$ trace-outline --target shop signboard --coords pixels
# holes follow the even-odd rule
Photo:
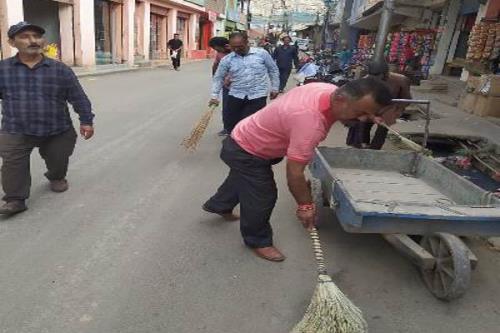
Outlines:
[[[200,6],[204,6],[205,4],[205,0],[185,0],[188,2],[193,3]]]
[[[238,1],[236,0],[227,0],[226,5],[226,15],[227,19],[228,19],[235,22],[239,22],[240,13],[239,10]]]
[[[216,22],[217,20],[218,14],[216,12],[209,10],[208,11],[208,20],[212,22]]]

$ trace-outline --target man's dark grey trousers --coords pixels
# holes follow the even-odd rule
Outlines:
[[[44,160],[48,171],[44,175],[50,180],[61,180],[65,178],[68,170],[69,158],[72,154],[76,143],[77,135],[73,127],[63,133],[51,136],[42,137],[17,134],[12,134],[0,132],[0,155],[3,161],[1,171],[2,181],[2,185],[5,195],[3,200],[7,201],[18,200],[24,200],[28,198],[30,193],[31,180],[30,167],[30,155],[34,148],[38,147],[40,155]]]
[[[230,168],[229,174],[214,196],[207,201],[205,205],[209,210],[219,213],[230,213],[240,203],[240,230],[244,241],[247,246],[254,248],[273,246],[273,233],[270,223],[270,217],[277,200],[277,190],[272,165],[278,163],[283,159],[267,160],[250,154],[242,149],[232,138],[228,137],[223,142],[221,158]]]

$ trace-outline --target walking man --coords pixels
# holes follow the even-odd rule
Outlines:
[[[175,32],[174,37],[174,38],[168,41],[167,46],[170,51],[170,55],[172,60],[172,64],[175,70],[179,72],[180,65],[181,53],[183,45],[183,43],[179,38],[179,34]]]
[[[299,66],[298,51],[296,47],[290,44],[292,39],[288,36],[285,36],[282,38],[283,44],[275,49],[273,56],[277,64],[279,71],[279,80],[280,78],[279,92],[283,93],[292,70],[292,65],[294,65],[297,69]]]
[[[228,39],[224,37],[212,37],[209,42],[209,46],[217,52],[212,68],[212,75],[215,75],[221,60],[227,55],[231,53],[231,50]],[[229,120],[228,115],[227,103],[229,91],[230,80],[230,76],[226,75],[223,86],[222,91],[222,107],[223,127],[222,131],[219,132],[219,136],[225,136],[229,134],[227,129]]]
[[[272,100],[277,97],[279,86],[279,72],[277,67],[269,53],[263,49],[257,48],[249,47],[247,35],[241,32],[231,33],[229,40],[230,45],[233,52],[226,56],[222,59],[213,78],[212,97],[209,104],[219,105],[219,95],[224,84],[225,77],[229,74],[231,79],[227,103],[227,115],[226,130],[230,133],[241,120],[255,113],[266,105],[268,94]],[[269,80],[271,84],[269,88]]]
[[[371,120],[366,122],[354,122],[349,129],[346,143],[351,146],[358,148],[366,148],[380,150],[384,145],[388,132],[387,128],[381,125],[378,125],[372,140],[371,137],[371,130],[374,124]],[[368,75],[383,80],[388,85],[393,99],[411,99],[410,85],[410,81],[405,75],[389,72],[388,64],[385,61],[379,62],[372,61],[368,63]],[[384,123],[388,125],[393,125],[403,112],[407,105],[403,103],[399,103],[392,106],[391,109],[385,112]]]
[[[8,30],[9,44],[19,50],[17,55],[0,62],[0,97],[2,101],[2,119],[0,137],[0,155],[3,161],[1,172],[5,204],[0,207],[0,214],[11,215],[27,210],[25,201],[29,196],[31,182],[30,167],[30,154],[35,147],[39,147],[39,153],[44,160],[47,168],[45,175],[50,182],[50,189],[55,192],[65,192],[68,188],[66,177],[69,159],[73,152],[77,136],[70,117],[67,102],[71,103],[80,120],[80,133],[86,140],[94,136],[93,121],[94,115],[91,111],[91,104],[72,70],[62,63],[43,56],[43,50],[45,43],[44,28],[21,21]]]
[[[282,261],[286,258],[273,244],[273,233],[270,222],[270,218],[277,199],[277,191],[272,166],[287,157],[286,171],[289,189],[297,203],[297,216],[305,228],[311,228],[314,223],[315,209],[310,188],[304,174],[305,168],[312,158],[316,146],[325,139],[334,121],[362,120],[373,119],[381,115],[386,106],[391,104],[390,92],[383,82],[374,78],[364,78],[352,81],[339,88],[328,83],[313,83],[296,88],[270,104],[259,112],[241,121],[223,143],[221,158],[230,168],[229,174],[216,193],[202,206],[205,211],[220,215],[227,219],[234,219],[233,210],[239,203],[241,213],[240,228],[244,243],[259,256],[269,261]]]

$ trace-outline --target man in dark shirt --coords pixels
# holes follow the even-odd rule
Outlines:
[[[369,61],[367,67],[369,76],[377,78],[385,82],[390,89],[393,99],[412,99],[410,88],[410,80],[405,76],[401,74],[390,72],[388,64],[384,61]],[[356,148],[367,148],[376,150],[380,150],[384,145],[388,132],[386,127],[378,125],[373,138],[371,138],[371,129],[375,123],[368,121],[366,122],[355,122],[350,126],[346,142],[347,144]],[[408,104],[404,103],[397,103],[384,113],[384,121],[388,126],[393,125],[400,116]]]
[[[170,52],[171,57],[173,66],[176,71],[179,71],[181,54],[183,43],[179,38],[179,34],[175,33],[173,39],[169,40],[167,45]]]
[[[44,174],[49,179],[51,191],[64,193],[68,188],[66,177],[69,159],[73,152],[77,136],[70,117],[67,102],[71,103],[80,120],[80,133],[86,139],[90,139],[94,134],[93,123],[94,115],[91,110],[91,104],[72,70],[64,64],[43,56],[43,48],[45,44],[43,28],[25,22],[21,22],[8,29],[9,45],[18,49],[17,55],[0,62],[0,97],[2,101],[2,119],[0,135],[0,155],[3,160],[1,172],[5,203],[0,209],[0,214],[11,215],[27,210],[25,201],[29,196],[31,182],[30,167],[30,154],[35,147],[39,147],[39,153],[44,160],[48,171]]]
[[[292,39],[288,36],[282,37],[283,45],[276,48],[274,52],[273,57],[277,64],[280,74],[280,83],[279,90],[281,93],[284,91],[292,69],[292,65],[295,65],[295,68],[298,68],[299,63],[298,54],[298,49],[294,46],[290,45]]]

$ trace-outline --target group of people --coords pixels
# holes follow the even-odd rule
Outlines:
[[[232,33],[229,39],[222,37],[214,37],[208,43],[217,53],[212,69],[213,79],[213,84],[211,105],[218,105],[222,93],[223,130],[218,133],[222,136],[228,135],[239,121],[261,109],[266,105],[268,94],[271,99],[277,98],[278,94],[283,93],[293,67],[297,68],[299,64],[297,47],[290,45],[292,39],[287,36],[282,37],[283,44],[274,50],[272,55],[263,48],[250,47],[247,35],[242,32]],[[271,84],[270,94],[268,84],[269,80]]]
[[[214,49],[225,52],[218,57],[214,69],[212,96],[209,105],[218,105],[221,90],[225,88],[224,99],[228,99],[223,111],[230,121],[224,125],[229,135],[223,140],[221,158],[230,169],[229,174],[213,196],[202,205],[203,210],[219,215],[229,221],[240,219],[240,229],[244,243],[260,257],[272,261],[282,261],[286,258],[273,242],[273,232],[270,222],[271,214],[277,200],[277,189],[272,167],[286,158],[286,173],[288,186],[297,204],[296,215],[306,228],[313,228],[316,209],[312,199],[310,186],[304,174],[306,167],[313,157],[315,147],[326,138],[333,123],[338,121],[351,126],[352,137],[365,139],[366,133],[374,122],[390,122],[406,105],[393,104],[392,98],[409,98],[409,83],[402,76],[389,72],[385,63],[370,63],[371,71],[367,77],[349,82],[341,87],[326,83],[313,83],[295,88],[280,97],[280,78],[286,79],[295,57],[294,50],[290,49],[288,38],[283,40],[284,44],[274,52],[274,60],[266,50],[249,47],[247,36],[242,33],[233,33],[225,45],[223,40],[218,39],[219,47]],[[241,216],[237,216],[233,210],[239,204]],[[355,141],[355,145],[360,147],[364,141]],[[266,106],[268,97],[273,101]]]
[[[400,112],[401,106],[393,107],[392,98],[407,97],[406,83],[402,78],[380,66],[378,74],[373,71],[368,77],[352,81],[341,87],[325,83],[314,83],[295,88],[280,96],[280,76],[284,80],[296,58],[286,39],[282,48],[275,51],[275,59],[264,49],[250,47],[245,33],[233,33],[229,39],[212,39],[210,45],[219,52],[213,67],[213,84],[210,105],[219,105],[221,92],[224,105],[224,127],[228,134],[222,144],[221,158],[230,168],[228,176],[213,196],[202,205],[203,210],[219,215],[228,220],[239,220],[243,242],[259,256],[270,261],[281,261],[286,258],[274,245],[270,218],[277,199],[277,189],[272,167],[286,158],[286,174],[289,189],[297,204],[296,215],[306,228],[313,228],[316,209],[313,203],[310,186],[304,174],[305,168],[312,158],[315,148],[328,134],[332,125],[337,121],[361,126],[367,122],[381,122],[387,114]],[[17,55],[0,62],[0,97],[2,101],[2,119],[0,135],[0,155],[3,161],[1,172],[5,204],[0,207],[0,215],[14,215],[27,209],[26,200],[29,196],[31,180],[30,171],[30,153],[37,147],[47,167],[46,176],[53,192],[65,192],[69,187],[66,177],[69,160],[78,137],[71,120],[67,103],[72,105],[80,120],[79,132],[84,139],[90,139],[94,134],[92,106],[89,100],[72,70],[60,62],[43,56],[45,30],[41,27],[21,21],[8,30],[9,44],[19,50]],[[182,43],[171,44],[172,50],[180,50]],[[239,203],[241,218],[233,212]],[[268,98],[274,101],[267,105]]]

